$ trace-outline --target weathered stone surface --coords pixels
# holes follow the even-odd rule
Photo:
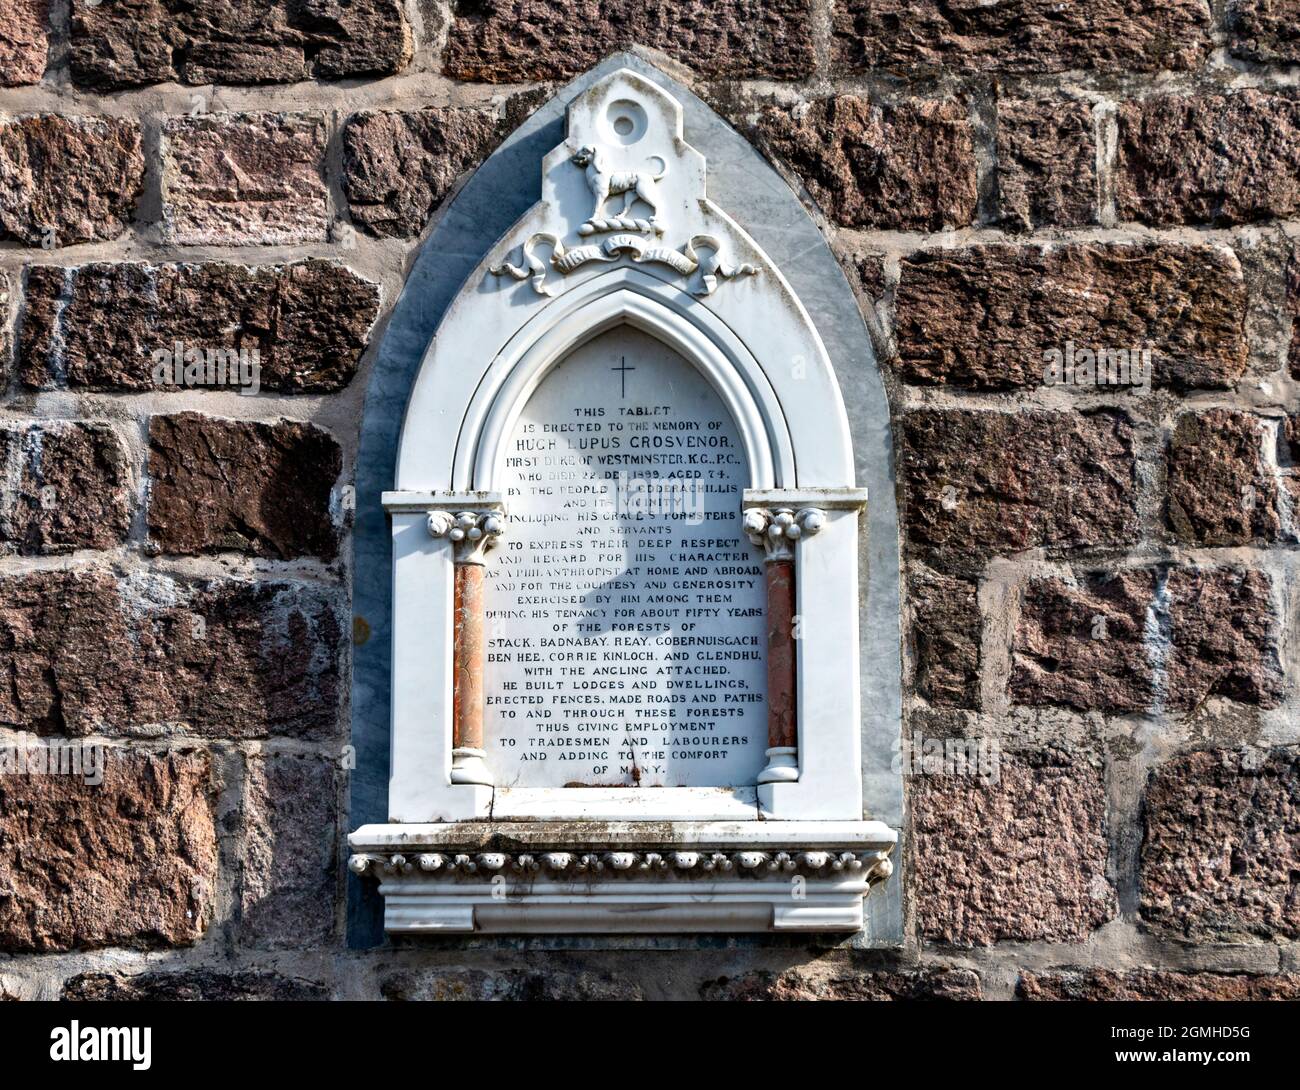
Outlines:
[[[323,119],[312,115],[264,113],[187,116],[166,120],[162,128],[164,217],[171,239],[182,244],[234,245],[247,244],[281,245],[327,240],[329,228],[328,192],[322,173],[327,134]]]
[[[160,733],[236,738],[327,738],[337,731],[340,696],[341,602],[338,593],[309,584],[215,580],[184,582],[158,573],[117,575],[110,571],[85,568],[7,575],[0,581],[0,725],[46,734],[155,736]]]
[[[817,101],[793,113],[775,106],[764,109],[759,124],[759,138],[769,152],[799,174],[811,195],[831,219],[846,226],[902,230],[932,230],[969,225],[975,219],[977,200],[976,167],[972,129],[966,105],[956,100],[922,101],[882,104],[857,96],[840,96]]]
[[[419,234],[435,207],[444,199],[458,175],[476,165],[499,136],[499,125],[483,111],[465,108],[443,107],[414,111],[375,111],[352,115],[343,133],[344,161],[343,186],[353,221],[378,236],[409,237]]]
[[[494,83],[565,79],[583,72],[614,51],[635,43],[660,50],[712,79],[776,78],[798,79],[810,74],[814,61],[810,0],[474,0],[457,4],[443,59],[444,73],[453,78]]]
[[[1028,1000],[1070,1001],[1247,1001],[1300,999],[1300,974],[1270,975],[1223,974],[1207,972],[1182,972],[1154,969],[1142,969],[1119,972],[1101,969],[1077,969],[1041,973],[1025,972],[1017,983],[1017,997]]]
[[[0,238],[13,238],[28,246],[52,247],[115,238],[126,231],[143,184],[144,168],[139,124],[123,119],[57,117],[45,115],[18,119],[0,124]]]
[[[1092,576],[1073,586],[1059,579],[1033,580],[1026,588],[1012,649],[1014,663],[1008,688],[1015,703],[1031,705],[1064,705],[1083,711],[1123,713],[1158,707],[1174,711],[1191,710],[1213,695],[1248,704],[1271,706],[1279,701],[1283,683],[1277,645],[1277,624],[1267,574],[1224,567],[1220,568],[1175,568],[1166,572],[1144,569]]]
[[[289,393],[334,391],[347,385],[354,374],[379,310],[379,288],[341,265],[312,260],[286,265],[254,267],[222,263],[148,265],[132,263],[95,263],[76,268],[37,266],[29,270],[19,345],[19,374],[25,385],[40,388],[65,386],[112,390],[151,390],[169,385],[155,377],[155,353],[174,353],[176,349],[257,351],[261,388]]]
[[[69,59],[76,84],[100,91],[174,80],[191,84],[243,84],[293,82],[312,78],[332,79],[391,74],[404,68],[412,56],[412,35],[399,0],[211,0],[200,5],[179,5],[163,0],[106,0],[97,6],[73,5]]]
[[[331,511],[332,492],[341,470],[341,452],[335,440],[311,424],[283,421],[272,424],[215,419],[194,412],[151,418],[149,430],[149,491],[148,522],[151,539],[166,553],[189,554],[230,550],[283,559],[312,555],[330,561],[337,555],[338,533]]]
[[[862,292],[873,300],[878,300],[884,295],[887,288],[886,257],[883,253],[872,251],[858,251],[849,256],[854,279]]]
[[[1293,63],[1300,62],[1300,2],[1296,0],[1229,0],[1227,7],[1227,24],[1229,32],[1229,49],[1233,55],[1257,62],[1272,62]]]
[[[1300,467],[1300,438],[1300,414],[1293,414],[1285,419],[1280,426],[1279,443],[1280,453],[1288,469],[1283,471],[1282,484],[1290,498],[1291,512],[1300,512]]]
[[[1127,71],[1185,70],[1199,66],[1212,49],[1210,7],[1199,0],[1106,0],[1062,4],[1055,0],[1017,0],[991,4],[980,2],[946,3],[941,0],[836,0],[833,16],[833,59],[858,67],[900,72],[940,69],[962,72],[1053,73],[1076,69]]]
[[[1067,100],[1001,101],[998,106],[997,137],[997,171],[1000,215],[1006,227],[1024,232],[1042,226],[1078,227],[1095,222],[1097,200],[1096,151],[1092,109],[1087,102]]]
[[[919,776],[912,783],[913,887],[921,933],[929,940],[965,947],[989,945],[1001,941],[1083,942],[1092,930],[1117,915],[1116,895],[1106,876],[1105,789],[1100,772],[1082,760],[1044,754],[1013,756],[1002,754],[999,783],[963,776]]]
[[[956,250],[926,250],[904,257],[896,297],[897,368],[904,381],[994,390],[1044,385],[1051,352],[1150,349],[1154,384],[1185,388],[1233,386],[1248,362],[1245,329],[1247,298],[1240,265],[1232,252],[1217,248],[1166,244],[1109,245],[1097,243],[1064,244],[1050,247],[997,245]]]
[[[0,0],[0,86],[15,86],[39,83],[44,73],[48,55],[48,16],[49,0]]]
[[[1300,244],[1293,243],[1286,268],[1286,308],[1292,319],[1292,334],[1288,352],[1288,362],[1290,374],[1294,378],[1300,379]]]
[[[1300,96],[1247,89],[1227,95],[1163,95],[1123,104],[1118,110],[1119,136],[1116,169],[1116,208],[1119,219],[1155,224],[1205,224],[1226,225],[1294,216],[1300,208]]]
[[[249,757],[243,809],[243,838],[240,935],[243,944],[265,948],[305,947],[326,945],[334,930],[339,891],[335,849],[340,839],[336,764],[317,755],[279,754]]]
[[[792,969],[779,974],[765,971],[755,971],[733,978],[724,977],[704,983],[699,992],[705,1001],[741,1002],[752,1001],[803,1001],[807,1000],[858,1001],[935,1000],[966,1001],[982,999],[981,979],[975,972],[963,969],[933,969],[902,971],[845,970],[839,966],[824,972],[814,967],[808,969]]]
[[[1169,647],[1165,664],[1165,705],[1184,711],[1198,706],[1213,695],[1260,706],[1274,706],[1281,700],[1284,684],[1277,645],[1279,622],[1272,599],[1270,576],[1259,570],[1225,567],[1208,568],[1177,568],[1169,572],[1163,591],[1169,614]]]
[[[212,917],[218,855],[208,755],[179,751],[157,754],[115,749],[104,751],[103,783],[94,787],[79,777],[60,775],[9,775],[0,777],[0,935],[0,951],[51,951],[109,946],[155,947],[191,944],[201,936]]]
[[[1177,418],[1167,453],[1167,517],[1170,528],[1180,542],[1210,546],[1244,545],[1254,541],[1275,542],[1281,530],[1276,483],[1263,465],[1264,430],[1257,416],[1219,408],[1199,413],[1184,413]]]
[[[228,971],[200,968],[176,971],[145,972],[135,975],[107,972],[90,972],[77,975],[65,983],[61,997],[65,1001],[118,1002],[140,1001],[151,1002],[203,1001],[268,1001],[293,1002],[326,1000],[330,998],[329,990],[324,984],[297,977],[289,977],[273,971],[250,970]]]
[[[1012,670],[1008,688],[1014,703],[1032,705],[1066,705],[1083,711],[1130,712],[1150,707],[1154,692],[1153,668],[1146,643],[1147,612],[1154,607],[1155,575],[1148,569],[1092,576],[1074,587],[1059,579],[1033,580],[1026,587],[1012,646]]]
[[[6,270],[0,269],[0,388],[8,388],[12,368],[13,340],[10,324],[10,305],[13,294],[10,277]]]
[[[1247,938],[1293,940],[1300,936],[1300,888],[1295,879],[1300,870],[1300,747],[1281,747],[1266,752],[1207,750],[1177,756],[1154,769],[1147,787],[1144,810],[1146,828],[1140,863],[1140,911],[1150,927],[1190,941],[1232,941]]]
[[[976,580],[956,578],[916,566],[909,571],[908,598],[912,613],[911,637],[915,655],[915,682],[917,691],[933,705],[978,708],[980,651],[982,625],[977,596],[978,586]]]
[[[1135,450],[1132,426],[1124,415],[1109,410],[1090,414],[1041,412],[951,411],[924,409],[903,416],[899,466],[907,540],[913,547],[926,550],[947,569],[970,566],[977,573],[987,555],[1015,553],[1032,547],[1065,548],[1131,544],[1137,537]]]
[[[0,465],[12,487],[0,495],[0,544],[24,556],[65,552],[80,548],[102,549],[121,544],[128,536],[133,508],[128,455],[120,436],[107,424],[53,421],[22,427],[0,427]]]
[[[643,998],[640,985],[626,977],[607,973],[573,972],[549,969],[545,971],[517,970],[450,970],[431,969],[418,971],[399,971],[385,977],[379,986],[384,999],[396,1001],[635,1001]]]

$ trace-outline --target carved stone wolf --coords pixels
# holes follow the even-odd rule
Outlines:
[[[657,175],[645,171],[611,171],[604,163],[601,149],[595,146],[584,146],[570,158],[574,164],[585,169],[586,181],[594,200],[594,208],[591,218],[594,222],[606,216],[605,206],[612,196],[624,195],[623,208],[615,215],[626,216],[638,198],[651,208],[651,223],[658,216],[658,208],[656,183],[665,176],[667,168],[664,164]]]

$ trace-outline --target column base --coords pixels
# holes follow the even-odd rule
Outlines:
[[[480,749],[465,747],[460,747],[452,749],[452,767],[450,775],[452,784],[472,784],[492,786],[494,782],[491,771],[486,763],[486,752]]]
[[[757,778],[757,783],[785,783],[798,781],[799,771],[796,747],[774,747],[766,750],[768,762]]]

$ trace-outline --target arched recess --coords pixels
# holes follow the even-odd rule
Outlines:
[[[581,344],[619,325],[629,325],[651,335],[675,350],[703,374],[727,408],[744,441],[752,489],[773,489],[797,480],[795,448],[782,407],[762,367],[742,341],[709,310],[681,308],[677,291],[639,269],[618,267],[558,299],[523,326],[497,356],[475,392],[457,439],[452,489],[496,491],[503,445],[521,411],[551,369]]]
[[[635,55],[614,56],[564,89],[498,149],[441,215],[424,245],[389,322],[369,385],[358,463],[353,602],[371,637],[356,648],[354,659],[352,825],[410,819],[389,791],[388,771],[401,765],[415,777],[445,777],[446,754],[398,752],[392,747],[392,675],[410,649],[394,637],[394,598],[390,582],[394,552],[428,550],[428,540],[391,532],[377,498],[385,491],[490,491],[498,438],[552,365],[601,329],[625,321],[665,341],[709,377],[743,432],[755,488],[832,488],[854,478],[872,492],[862,532],[853,539],[862,593],[858,615],[826,637],[857,640],[862,703],[856,707],[864,817],[901,825],[902,793],[896,760],[900,725],[898,540],[888,406],[868,337],[851,291],[816,226],[790,189],[747,143],[690,93]],[[681,278],[657,265],[627,262],[581,269],[558,299],[484,275],[508,254],[522,268],[517,245],[535,226],[527,217],[539,198],[535,170],[540,159],[552,175],[564,158],[564,109],[619,69],[630,69],[683,105],[686,144],[709,150],[708,193],[761,247],[769,282],[788,290],[780,306],[771,308],[773,335],[759,340],[739,336],[754,298],[743,275],[729,280],[701,307],[681,307]],[[450,641],[448,587],[441,575],[424,585],[418,574],[398,602]],[[897,882],[869,902],[873,943],[889,945],[902,935]],[[353,883],[353,941],[374,941],[377,904],[364,886]],[[435,719],[450,712],[450,692],[443,688],[425,711]],[[824,572],[805,572],[811,584]]]

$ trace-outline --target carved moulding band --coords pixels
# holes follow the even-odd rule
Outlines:
[[[704,877],[727,873],[758,878],[794,874],[829,876],[833,874],[859,875],[871,883],[888,878],[894,869],[887,849],[868,852],[814,850],[770,852],[749,850],[696,852],[664,849],[660,852],[628,851],[446,854],[442,853],[390,854],[356,853],[349,858],[349,869],[357,875],[407,875],[418,871],[437,878],[451,879],[498,874],[544,874],[563,877],[594,875],[648,877],[677,874]]]
[[[636,263],[665,265],[681,276],[690,276],[700,271],[700,286],[692,290],[694,295],[707,296],[716,290],[719,279],[757,275],[759,268],[751,263],[731,264],[722,257],[720,241],[709,235],[698,235],[691,238],[680,251],[630,234],[615,234],[600,243],[566,248],[558,236],[543,232],[531,236],[522,246],[522,266],[506,261],[490,269],[495,276],[507,275],[519,281],[530,279],[534,290],[540,295],[549,296],[555,294],[554,287],[546,282],[548,267],[565,276],[592,262],[610,263],[628,255]],[[538,256],[537,247],[547,245],[552,252],[548,263]],[[709,253],[702,256],[696,247],[707,249]]]
[[[890,877],[896,834],[879,822],[729,822],[647,823],[643,832],[636,822],[467,822],[363,827],[350,837],[352,873],[377,879],[385,902],[385,928],[391,932],[558,933],[575,930],[609,934],[687,931],[859,931],[864,925],[864,901],[873,887]]]

